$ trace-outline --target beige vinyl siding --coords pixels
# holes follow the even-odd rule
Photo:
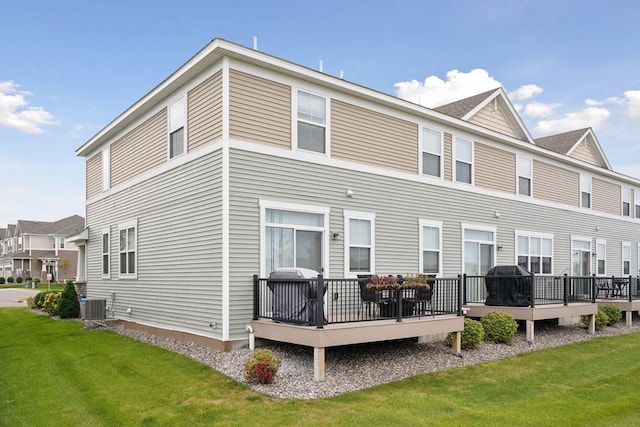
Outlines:
[[[191,151],[216,140],[222,138],[222,73],[220,70],[188,93],[188,151]]]
[[[509,152],[490,146],[481,143],[475,142],[474,151],[474,182],[476,186],[505,192],[515,194],[516,190],[516,157],[514,153]]]
[[[331,154],[333,158],[358,162],[415,174],[418,173],[418,124],[410,122],[340,101],[332,99],[331,106]]]
[[[506,118],[504,113],[499,105],[494,107],[494,102],[492,101],[472,117],[469,120],[469,122],[486,128],[515,138],[519,138]]]
[[[161,164],[167,160],[167,111],[165,107],[153,116],[111,145],[110,151],[111,171],[111,187],[118,185]]]
[[[444,151],[444,179],[448,181],[452,181],[452,134],[448,133],[444,133],[443,141],[444,145],[443,149]]]
[[[102,193],[102,152],[99,152],[86,160],[86,198],[88,199]]]
[[[532,180],[534,197],[540,199],[576,206],[580,206],[580,177],[579,173],[533,159],[533,173]]]
[[[621,210],[622,199],[621,192],[621,185],[616,184],[593,177],[592,182],[592,209],[617,215],[621,215],[622,211]]]
[[[116,318],[131,320],[146,325],[218,338],[222,338],[222,291],[221,154],[217,151],[170,170],[88,205],[87,210],[89,233],[89,244],[87,248],[87,289],[89,298],[106,298],[110,306],[112,292],[115,293],[114,308]],[[137,279],[118,278],[119,254],[118,224],[137,218]],[[110,226],[110,279],[103,279],[101,273],[101,230]],[[132,315],[126,313],[127,307],[132,307]],[[214,322],[218,325],[215,329],[208,326]]]
[[[292,114],[290,86],[231,69],[229,73],[229,129],[230,137],[290,149],[291,145],[291,120]]]
[[[597,166],[601,166],[596,159],[591,147],[587,145],[580,143],[574,150],[571,154],[570,157],[587,162],[588,163]]]

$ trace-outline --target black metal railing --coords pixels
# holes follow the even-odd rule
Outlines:
[[[400,322],[403,318],[424,317],[433,317],[453,314],[462,316],[462,276],[455,278],[434,278],[430,289],[405,289],[373,290],[366,287],[368,279],[325,278],[321,275],[312,279],[283,279],[261,278],[254,274],[253,281],[253,320],[265,318],[286,323],[314,326],[320,328],[328,324],[370,321],[385,319],[395,319]]]

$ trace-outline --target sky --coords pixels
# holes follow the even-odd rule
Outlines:
[[[72,0],[0,0],[3,22],[0,26],[0,160],[4,171],[1,183],[0,229],[20,219],[54,221],[74,214],[85,216],[85,178],[84,159],[75,155],[75,150],[172,73],[216,37],[251,47],[256,36],[259,50],[295,63],[323,71],[360,85],[432,107],[502,86],[534,138],[591,126],[614,171],[640,178],[640,3],[635,0],[451,0],[446,2],[426,0],[329,0],[314,2],[275,0],[264,1]]]

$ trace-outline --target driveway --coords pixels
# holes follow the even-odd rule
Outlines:
[[[35,296],[40,290],[29,289],[11,288],[4,289],[0,289],[0,307],[25,306],[26,308],[26,302],[24,302],[28,297]]]

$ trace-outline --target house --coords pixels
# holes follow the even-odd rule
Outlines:
[[[613,171],[591,129],[537,139],[532,137],[501,87],[458,102],[430,109],[270,55],[217,38],[157,86],[75,151],[86,160],[86,228],[73,239],[80,247],[79,279],[86,280],[88,298],[106,299],[110,315],[121,321],[200,339],[220,348],[232,348],[248,342],[247,326],[252,318],[252,275],[266,276],[278,267],[306,267],[330,277],[354,278],[359,274],[396,274],[422,272],[444,277],[485,274],[495,264],[519,265],[539,275],[636,275],[640,264],[640,180]]]
[[[0,268],[2,277],[24,278],[28,277],[37,278],[44,282],[50,277],[52,281],[64,282],[75,278],[77,267],[78,254],[75,244],[65,242],[66,237],[76,234],[84,228],[84,218],[76,215],[52,222],[24,220],[19,220],[14,224],[9,224],[6,229],[0,229]]]

